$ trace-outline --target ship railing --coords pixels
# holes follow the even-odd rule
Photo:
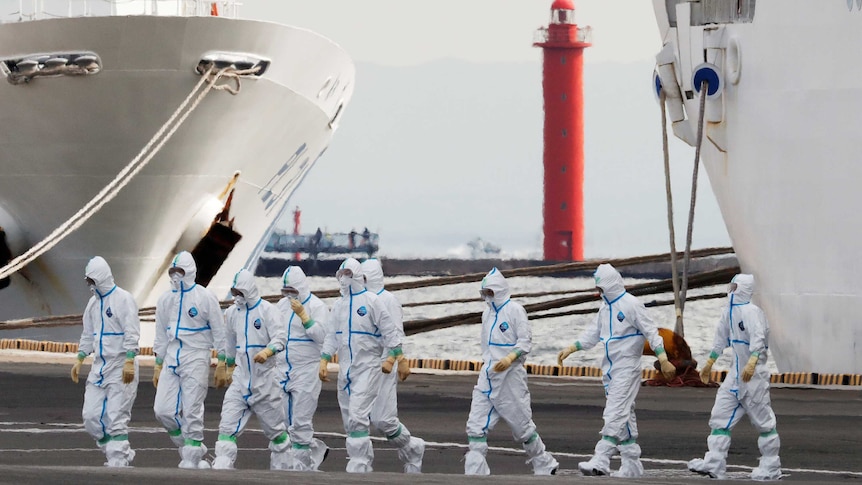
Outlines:
[[[592,43],[592,29],[589,25],[585,27],[578,27],[574,39],[570,38],[569,29],[550,29],[546,27],[539,28],[534,34],[533,43],[538,44],[563,42],[564,43],[571,42],[588,43]]]
[[[665,0],[668,17],[671,27],[677,27],[676,4],[691,3],[691,25],[698,26],[713,24],[744,23],[752,22],[755,11],[756,0]]]
[[[0,0],[0,23],[18,22],[35,20],[76,17],[145,15],[150,16],[220,16],[230,18],[237,18],[237,8],[243,4],[236,0],[72,0]]]

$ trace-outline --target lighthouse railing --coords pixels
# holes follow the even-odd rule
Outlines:
[[[579,42],[577,43],[592,43],[592,28],[588,26],[575,29],[570,29],[566,28],[560,29],[550,29],[546,27],[541,28],[536,31],[533,38],[534,44]],[[574,35],[571,34],[574,30]]]

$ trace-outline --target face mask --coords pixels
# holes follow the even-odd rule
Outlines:
[[[734,292],[737,288],[737,284],[732,282],[728,285],[727,290],[727,294],[730,295],[734,293]]]
[[[246,300],[244,296],[235,295],[233,298],[234,304],[238,306],[238,307],[242,307],[246,306]]]
[[[346,290],[346,289],[350,287],[351,282],[352,278],[345,275],[342,275],[338,277],[338,281],[341,288]]]
[[[94,285],[88,285],[88,287],[91,293],[95,295],[96,293],[96,286]]]
[[[182,276],[181,274],[175,272],[170,275],[171,285],[172,289],[176,290],[180,289],[181,286]]]

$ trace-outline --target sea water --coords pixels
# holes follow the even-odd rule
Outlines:
[[[403,345],[407,357],[463,360],[481,360],[480,324],[471,324],[431,331],[408,336]],[[402,304],[416,302],[438,301],[470,298],[472,302],[440,305],[428,305],[404,308],[404,321],[418,320],[480,312],[485,309],[485,303],[479,299],[479,281],[451,285],[393,291]],[[532,349],[527,358],[528,362],[539,364],[555,364],[558,352],[575,341],[583,330],[595,323],[595,312],[587,314],[531,320],[532,338]],[[684,314],[684,337],[691,349],[693,358],[703,365],[713,344],[715,328],[728,301],[724,298],[694,301],[686,304]],[[566,290],[574,291],[594,288],[593,278],[513,277],[507,279],[513,294],[546,292]],[[56,341],[79,341],[81,326],[73,326],[0,331],[0,338],[19,338]],[[573,353],[564,363],[570,366],[591,366],[600,367],[604,353],[598,346],[590,350]],[[646,308],[647,313],[657,326],[673,329],[675,322],[675,313],[673,305]],[[337,290],[338,286],[334,277],[308,277],[312,291]],[[275,295],[280,292],[281,278],[256,278],[262,295]],[[144,347],[152,346],[155,325],[150,321],[142,321],[140,345]],[[541,297],[514,297],[521,305],[563,298],[569,295],[553,295]],[[688,297],[726,291],[726,284],[713,287],[689,290]],[[715,364],[714,370],[727,370],[733,364],[729,348]],[[673,300],[671,292],[638,297],[643,302]],[[385,278],[386,284],[426,279],[417,277],[398,276]],[[554,310],[550,312],[587,308],[598,308],[599,300],[593,303]],[[642,368],[653,368],[654,357],[646,356],[642,358]],[[767,365],[771,372],[778,372],[773,359],[769,359]],[[649,280],[625,279],[627,285],[643,283]],[[336,299],[328,298],[323,301],[330,306]]]
[[[431,331],[407,336],[403,348],[407,357],[464,360],[481,360],[480,324],[471,324]],[[416,320],[479,312],[485,310],[485,304],[479,297],[480,282],[476,282],[394,291],[393,293],[402,304],[406,303],[474,298],[473,302],[421,306],[404,308],[404,321]],[[531,320],[532,338],[532,349],[527,358],[528,362],[539,364],[555,364],[558,352],[575,341],[583,330],[595,324],[595,312],[588,314]],[[699,367],[706,360],[713,343],[715,328],[720,318],[722,310],[729,303],[725,297],[686,303],[684,311],[684,336]],[[589,289],[594,288],[593,278],[513,277],[507,279],[513,294]],[[595,349],[573,353],[564,363],[570,366],[591,366],[600,367],[604,353],[598,345]],[[657,326],[673,329],[675,324],[675,311],[673,305],[646,308],[647,313]],[[334,277],[308,277],[312,291],[335,290],[339,287]],[[281,278],[258,278],[258,284],[262,294],[277,294],[281,287]],[[521,305],[563,298],[568,295],[552,295],[543,297],[515,298]],[[714,370],[727,370],[733,364],[729,348],[714,365]],[[725,285],[687,291],[688,297],[725,291]],[[672,293],[665,293],[638,297],[643,302],[673,300]],[[398,276],[384,278],[387,284],[425,279],[416,277]],[[646,356],[642,358],[642,368],[653,368],[654,357]],[[597,302],[555,310],[560,311],[577,308],[599,308]],[[624,279],[626,285],[643,283],[648,280]],[[771,358],[767,365],[772,373],[778,372]],[[323,301],[331,306],[335,299],[328,298]]]

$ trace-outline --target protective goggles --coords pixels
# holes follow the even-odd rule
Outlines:
[[[287,286],[288,287],[283,287],[281,290],[281,294],[286,297],[292,298],[296,298],[300,295],[297,289],[293,287]]]
[[[91,278],[87,277],[85,277],[85,282],[87,285],[88,286],[94,286],[96,285],[95,281]]]
[[[727,289],[727,293],[734,293],[738,286],[737,283],[733,282],[732,282],[728,285]]]
[[[494,296],[494,292],[492,289],[488,288],[483,288],[481,289],[480,290],[480,294],[481,298],[491,298]]]
[[[343,269],[339,269],[336,273],[336,278],[340,278],[344,277],[349,278],[353,278],[353,272],[351,269],[347,268],[341,268]]]
[[[168,269],[168,275],[171,276],[177,274],[181,277],[185,275],[185,271],[182,268],[178,267],[172,267]]]
[[[231,288],[230,291],[231,295],[234,296],[243,297],[244,295],[241,291],[236,288]]]

